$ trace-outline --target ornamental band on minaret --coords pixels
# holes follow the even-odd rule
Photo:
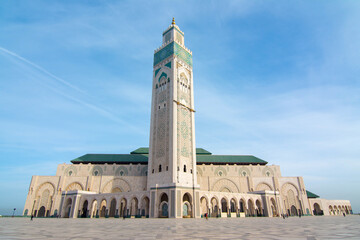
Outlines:
[[[307,191],[302,177],[285,177],[281,175],[280,166],[268,165],[266,161],[251,155],[215,155],[204,149],[195,147],[194,101],[192,52],[184,46],[184,34],[172,19],[172,23],[163,33],[162,46],[154,52],[150,133],[149,146],[136,149],[129,154],[86,154],[71,161],[71,164],[59,164],[55,176],[33,176],[29,188],[23,214],[38,217],[91,218],[130,218],[163,217],[167,218],[210,217],[250,217],[257,216],[278,217],[284,213],[291,216],[304,215],[336,215],[352,213],[350,200],[327,200]]]
[[[163,32],[162,46],[154,52],[154,63],[150,133],[150,142],[148,172],[148,190],[154,191],[158,188],[167,189],[170,196],[170,203],[175,203],[176,196],[184,191],[190,191],[189,196],[189,202],[193,199],[195,188],[198,189],[196,175],[196,156],[195,139],[194,110],[193,85],[192,58],[192,53],[184,46],[184,34],[176,24],[173,18],[172,24]],[[168,207],[170,211],[170,216],[175,218],[176,204],[168,206],[160,205],[160,213]],[[156,212],[155,201],[161,197],[154,192],[154,197],[151,201]],[[189,204],[189,209],[195,204]],[[152,209],[149,214],[152,215]]]

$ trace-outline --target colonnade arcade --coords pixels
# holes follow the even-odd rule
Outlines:
[[[201,195],[200,200],[200,212],[203,217],[206,213],[211,217],[242,217],[249,216],[247,217],[256,216],[278,216],[279,214],[277,204],[274,196],[269,197],[269,201],[264,203],[263,199],[261,195],[243,196],[229,196],[223,195],[220,191],[217,195],[213,196],[206,194]],[[265,208],[267,208],[271,211],[266,211]]]
[[[71,215],[73,207],[76,209],[74,198],[73,196],[68,196],[64,201],[64,206],[62,210],[62,217],[69,218],[69,217],[88,218],[129,217],[149,217],[149,199],[148,195],[144,194],[133,195],[125,194],[127,195],[119,194],[103,194],[94,196],[92,195],[83,195],[80,200],[79,205],[77,209],[76,216]]]

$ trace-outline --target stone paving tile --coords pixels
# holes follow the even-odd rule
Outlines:
[[[89,239],[134,239],[149,240],[172,239],[241,239],[245,240],[252,239],[264,240],[275,239],[283,240],[292,239],[307,240],[330,239],[360,239],[360,216],[332,217],[314,217],[290,218],[286,219],[278,218],[250,218],[196,219],[85,219],[35,219],[31,222],[29,218],[0,218],[0,239],[76,239],[80,240]]]

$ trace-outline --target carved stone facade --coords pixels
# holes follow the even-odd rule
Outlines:
[[[150,138],[150,148],[140,148],[128,154],[88,154],[73,160],[71,164],[59,164],[55,176],[32,176],[23,215],[33,215],[39,217],[61,216],[66,218],[89,217],[167,217],[174,218],[207,216],[212,217],[279,216],[283,214],[293,215],[334,215],[352,213],[350,201],[344,200],[325,200],[307,191],[302,177],[282,177],[279,166],[267,165],[267,162],[253,156],[237,155],[214,155],[203,149],[195,149],[195,131],[192,52],[184,46],[184,34],[174,22],[163,32],[163,45],[154,52]]]

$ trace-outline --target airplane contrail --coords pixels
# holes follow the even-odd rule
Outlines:
[[[111,112],[102,107],[96,105],[87,101],[82,100],[76,97],[70,95],[52,87],[51,88],[52,90],[63,96],[87,107],[114,121],[122,124],[136,131],[136,127],[124,121]],[[88,95],[82,90],[70,83],[54,75],[38,65],[13,52],[1,47],[0,46],[0,51],[1,51],[26,63],[43,73],[58,81],[71,88],[86,95]]]
[[[19,55],[4,48],[0,47],[0,50],[30,65],[42,72],[54,79],[66,85],[71,88],[80,92],[84,93],[84,91],[75,86],[68,82],[54,75],[38,65],[24,58]]]

